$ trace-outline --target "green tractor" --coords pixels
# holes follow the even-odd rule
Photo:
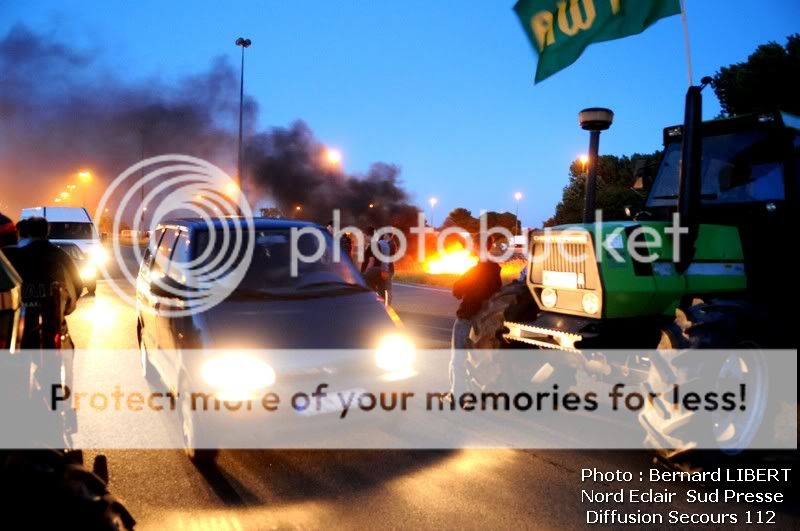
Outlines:
[[[507,285],[490,299],[476,316],[466,374],[468,383],[484,390],[512,373],[515,383],[540,383],[558,373],[563,381],[581,369],[599,379],[643,385],[646,390],[664,390],[667,385],[687,383],[700,376],[721,377],[731,364],[713,364],[693,349],[752,348],[737,363],[738,376],[748,378],[757,394],[754,407],[733,426],[712,426],[721,448],[734,452],[749,445],[768,419],[763,419],[764,403],[772,398],[761,348],[798,348],[793,328],[796,313],[795,260],[791,235],[796,225],[800,140],[800,118],[780,113],[767,113],[701,122],[701,86],[692,86],[687,94],[685,124],[664,129],[664,155],[652,175],[645,207],[628,221],[593,221],[531,233],[527,282]],[[648,442],[663,458],[675,461],[695,445],[687,436],[694,420],[691,412],[673,413],[657,400],[639,415]],[[540,348],[529,366],[490,370],[493,361],[479,350],[516,347]],[[618,349],[638,349],[641,354],[623,354]],[[594,199],[587,182],[587,203]],[[675,230],[675,214],[682,228]]]

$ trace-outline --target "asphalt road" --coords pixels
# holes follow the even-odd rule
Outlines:
[[[246,529],[397,528],[492,528],[501,529],[575,527],[585,525],[585,510],[617,506],[590,507],[581,501],[581,489],[611,490],[626,486],[621,483],[581,483],[581,469],[597,467],[601,471],[625,470],[646,475],[652,464],[650,453],[627,451],[503,450],[417,451],[222,451],[216,466],[200,470],[191,464],[180,450],[112,450],[103,452],[109,457],[111,491],[123,498],[143,529],[232,530]],[[76,312],[68,319],[77,347],[136,349],[135,310],[120,299],[105,281],[100,281],[96,297],[83,297]],[[422,348],[447,347],[455,302],[445,290],[396,285],[394,305]],[[75,359],[75,386],[88,381],[112,380],[129,385],[142,385],[138,360],[134,356],[110,358],[90,353]],[[698,512],[697,504],[630,504],[625,510]],[[778,513],[781,528],[798,525],[797,514]],[[92,426],[82,426],[76,442],[91,442]],[[702,512],[729,512],[728,506],[703,506]],[[644,481],[636,488],[664,488]],[[787,512],[796,502],[777,507]],[[741,505],[738,512],[754,508]],[[90,460],[94,451],[85,452]]]

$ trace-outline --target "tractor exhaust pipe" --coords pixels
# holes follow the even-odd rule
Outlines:
[[[583,223],[593,223],[595,220],[595,204],[597,169],[597,165],[599,146],[599,139],[601,131],[607,130],[612,123],[614,114],[610,109],[602,108],[588,108],[579,112],[579,123],[581,128],[590,132],[590,141],[585,188],[585,195]]]
[[[701,173],[702,133],[701,129],[702,119],[702,89],[711,82],[711,78],[703,77],[700,86],[690,86],[686,93],[685,104],[685,112],[682,143],[682,151],[679,182],[678,212],[681,226],[688,228],[688,234],[680,240],[680,258],[676,266],[677,272],[682,274],[689,266],[694,257],[696,240],[698,235],[699,221],[698,217],[701,199]]]

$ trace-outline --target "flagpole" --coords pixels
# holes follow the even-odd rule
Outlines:
[[[680,0],[682,28],[683,27],[684,44],[688,71],[688,76],[689,86],[692,86],[693,82],[693,76],[689,35],[688,23],[686,7],[686,0]]]

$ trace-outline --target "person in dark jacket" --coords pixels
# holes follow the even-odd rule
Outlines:
[[[23,348],[37,349],[42,348],[61,349],[66,373],[66,385],[72,386],[72,348],[66,321],[63,317],[73,312],[84,286],[78,270],[71,258],[61,249],[47,240],[49,226],[46,218],[30,217],[21,227],[27,231],[28,242],[20,246],[3,248],[4,253],[22,278],[23,284],[22,297],[26,312],[23,340]],[[20,231],[20,245],[26,239],[24,231]],[[52,321],[56,314],[61,315],[61,322]],[[53,307],[53,301],[59,301],[60,307]],[[59,344],[54,343],[56,334],[60,337]]]
[[[383,256],[389,256],[390,252],[390,248],[388,243],[381,239],[373,241],[376,232],[375,228],[370,226],[365,231],[365,242],[364,259],[361,265],[361,271],[368,286],[385,299],[387,290],[387,283],[390,279],[390,263],[380,259],[373,251],[373,243]]]
[[[0,213],[0,247],[9,245],[13,245],[18,241],[15,225],[11,219]]]
[[[479,312],[483,302],[489,299],[502,286],[502,282],[500,273],[501,269],[497,263],[486,260],[482,260],[458,279],[453,286],[453,295],[461,301],[456,313],[456,319],[453,326],[451,341],[450,377],[451,391],[454,397],[460,396],[465,390],[464,365],[466,361],[466,343],[472,327],[472,319]],[[487,238],[487,251],[493,247],[493,238]]]

